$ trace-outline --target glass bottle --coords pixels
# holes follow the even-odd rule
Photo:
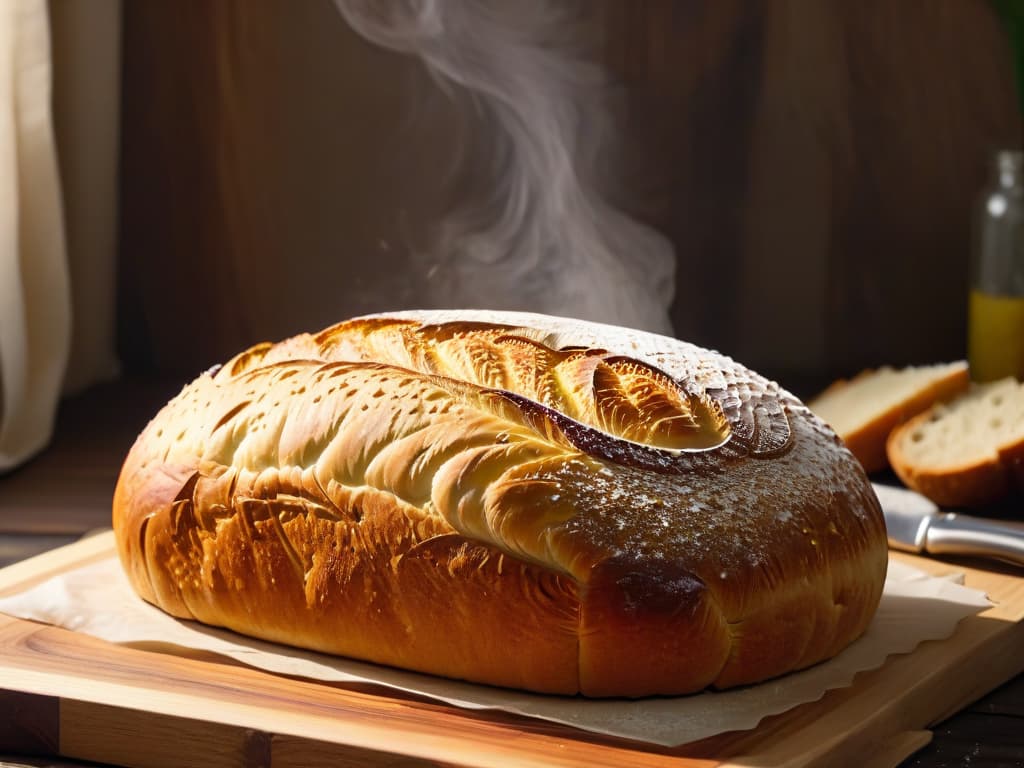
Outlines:
[[[992,381],[1008,376],[1024,379],[1024,153],[1016,151],[999,151],[994,155],[988,184],[980,197],[975,215],[975,233],[971,264],[968,322],[968,357],[972,379],[976,381]]]

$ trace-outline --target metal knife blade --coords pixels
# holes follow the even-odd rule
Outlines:
[[[880,501],[886,522],[890,547],[907,551],[935,554],[955,554],[991,557],[1024,566],[1024,523],[992,520],[943,511],[925,497],[913,491],[873,482],[874,489]]]

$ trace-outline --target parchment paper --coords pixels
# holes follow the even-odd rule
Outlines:
[[[173,653],[178,648],[203,649],[267,671],[333,682],[369,682],[434,698],[467,709],[495,709],[570,725],[581,729],[673,747],[724,732],[754,728],[763,718],[820,698],[828,690],[850,685],[856,673],[880,667],[889,655],[910,652],[923,641],[950,637],[959,621],[990,606],[984,594],[944,578],[935,578],[892,560],[880,608],[866,635],[837,657],[810,669],[758,685],[722,692],[709,692],[684,697],[635,700],[592,700],[531,694],[447,680],[299,650],[255,640],[193,622],[176,620],[140,600],[131,589],[115,557],[60,575],[29,590],[0,601],[0,613],[52,624],[113,642]]]

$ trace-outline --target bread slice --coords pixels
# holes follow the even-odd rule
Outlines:
[[[950,363],[896,369],[887,367],[863,371],[852,379],[837,381],[807,405],[813,412],[832,426],[868,473],[887,468],[886,439],[895,427],[922,412],[937,402],[947,401],[966,391],[969,385],[968,365],[964,360]]]
[[[939,404],[907,422],[892,432],[888,441],[888,455],[893,468],[905,484],[928,497],[941,506],[958,507],[980,506],[1003,499],[1018,484],[1024,464],[1024,385],[1010,377],[990,384],[976,385],[966,394],[947,404]]]

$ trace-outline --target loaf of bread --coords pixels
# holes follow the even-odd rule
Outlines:
[[[969,383],[967,362],[958,362],[899,368],[885,367],[863,371],[850,380],[839,380],[808,403],[808,408],[834,428],[868,473],[884,470],[888,465],[886,442],[893,429],[938,402],[947,401],[967,390]]]
[[[969,392],[946,404],[938,404],[894,430],[889,439],[887,448],[893,469],[904,483],[943,507],[978,507],[1003,500],[1012,492],[1024,487],[1024,385],[1011,377],[996,382],[974,385]]]
[[[454,678],[542,692],[627,697],[691,692],[756,682],[829,659],[865,631],[880,597],[887,565],[886,534],[878,503],[864,472],[833,432],[789,393],[722,356],[673,339],[591,323],[520,313],[434,311],[353,319],[319,333],[254,347],[191,383],[148,424],[127,457],[115,492],[113,516],[121,558],[132,585],[143,598],[172,614],[273,641]]]

